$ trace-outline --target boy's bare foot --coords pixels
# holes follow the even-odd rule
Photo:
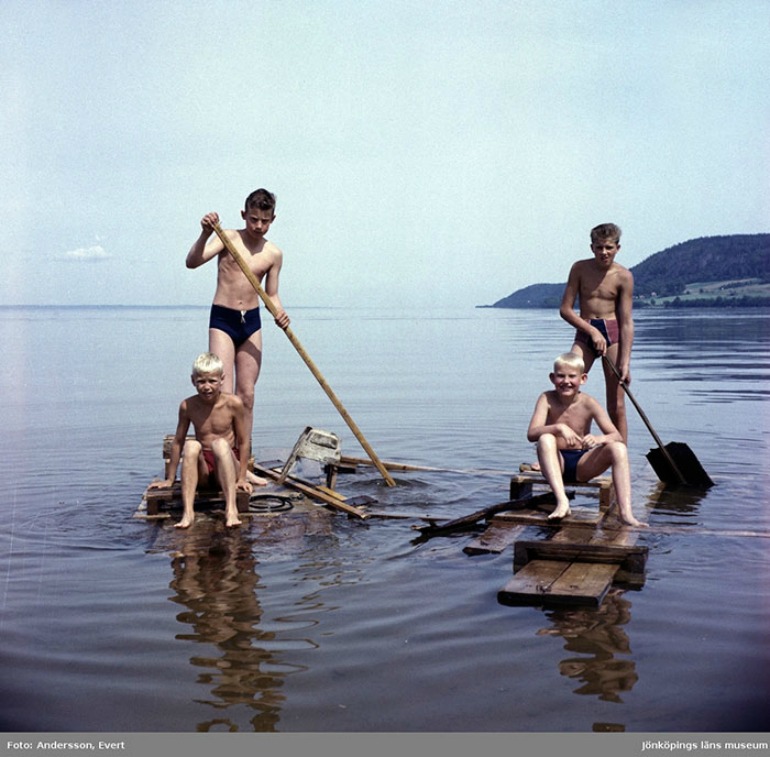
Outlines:
[[[620,520],[622,524],[642,528],[649,528],[648,524],[645,523],[638,520],[633,516],[625,517],[620,516]]]
[[[265,486],[269,483],[267,479],[259,476],[248,470],[247,473],[246,480],[253,485],[260,486]]]
[[[560,520],[567,516],[571,514],[571,510],[569,506],[569,501],[559,504],[555,510],[546,518],[550,521],[555,520]]]
[[[190,527],[194,521],[194,516],[189,517],[185,516],[180,522],[174,525],[175,528],[185,529]]]
[[[236,516],[228,516],[226,520],[226,528],[230,528],[242,525],[242,521]]]

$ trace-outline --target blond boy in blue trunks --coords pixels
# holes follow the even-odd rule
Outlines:
[[[604,408],[594,398],[582,393],[580,389],[587,379],[582,358],[574,353],[566,353],[555,359],[553,371],[548,377],[555,388],[541,394],[536,403],[527,433],[528,441],[536,442],[539,465],[543,475],[556,497],[557,505],[554,511],[548,516],[549,520],[558,520],[570,515],[569,500],[565,491],[564,483],[584,482],[596,477],[611,467],[616,494],[620,520],[625,524],[635,526],[644,525],[634,517],[631,504],[630,470],[626,445]],[[602,433],[593,435],[591,427],[594,421]]]
[[[251,439],[253,423],[255,386],[261,369],[263,347],[259,296],[233,257],[226,251],[220,238],[212,235],[215,224],[219,223],[219,214],[212,212],[204,216],[200,223],[202,231],[188,253],[186,261],[187,268],[196,268],[216,258],[218,266],[217,284],[209,319],[209,350],[221,358],[224,365],[224,391],[238,394],[245,408],[247,431]],[[225,230],[226,234],[257,279],[264,282],[264,290],[279,311],[275,321],[282,330],[289,325],[290,319],[284,310],[278,293],[280,273],[283,261],[283,252],[265,237],[275,217],[275,196],[266,189],[257,189],[247,197],[241,214],[246,228],[239,230]]]
[[[589,372],[596,358],[605,355],[616,365],[623,381],[631,383],[630,363],[634,329],[632,314],[633,274],[614,260],[620,248],[621,229],[613,223],[597,225],[591,232],[591,247],[593,258],[578,261],[572,265],[560,308],[560,316],[577,330],[571,351],[581,356],[585,363],[585,372]],[[614,424],[620,432],[624,441],[629,438],[624,394],[612,369],[604,363],[607,410]],[[579,314],[573,309],[578,298],[580,310]]]

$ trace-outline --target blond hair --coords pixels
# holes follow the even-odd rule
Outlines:
[[[205,373],[215,373],[224,374],[224,366],[222,360],[215,354],[210,352],[206,352],[199,355],[195,360],[193,364],[192,371],[193,376],[199,375]]]
[[[581,374],[585,373],[585,364],[583,358],[579,355],[573,352],[560,354],[554,361],[554,372],[556,372],[559,367],[566,367],[574,369]]]

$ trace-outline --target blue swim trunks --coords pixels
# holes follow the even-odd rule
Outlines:
[[[211,308],[209,324],[209,328],[221,330],[229,336],[237,348],[247,341],[250,336],[261,329],[261,317],[259,307],[245,311],[241,311],[214,304]]]
[[[559,450],[565,465],[562,476],[564,483],[577,483],[577,466],[580,459],[588,450],[580,449],[578,450],[572,449]]]

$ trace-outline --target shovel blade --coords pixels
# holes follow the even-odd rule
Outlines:
[[[665,450],[673,461],[685,480],[686,485],[700,489],[708,489],[714,484],[688,445],[678,442],[671,442],[665,445]],[[659,448],[654,448],[649,451],[646,456],[651,466],[660,479],[664,483],[672,485],[681,485],[682,481],[676,470],[672,467],[666,454]]]

